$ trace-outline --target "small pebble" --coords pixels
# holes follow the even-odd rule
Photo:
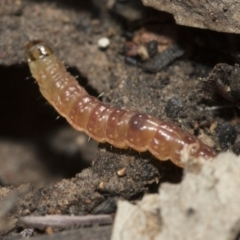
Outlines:
[[[235,128],[231,124],[227,123],[222,123],[224,124],[219,124],[216,129],[216,132],[219,142],[221,148],[224,149],[228,147],[234,143],[236,139],[237,134]]]
[[[20,232],[20,235],[24,238],[28,238],[33,235],[34,229],[32,228],[28,228],[24,229],[24,230]]]
[[[110,46],[110,42],[109,38],[103,37],[104,38],[100,38],[98,41],[98,46],[100,49],[104,49],[108,48],[109,44]]]
[[[168,117],[171,118],[175,118],[177,117],[179,112],[183,107],[181,99],[177,98],[172,98],[168,100],[165,110]]]
[[[104,183],[103,181],[99,183],[98,188],[100,189],[104,189],[105,187],[105,181]]]
[[[45,230],[46,233],[50,235],[54,233],[53,228],[51,227],[47,227]]]
[[[120,177],[124,176],[125,174],[126,176],[126,168],[125,167],[117,171],[117,175]]]
[[[116,208],[116,200],[117,199],[109,197],[111,198],[106,199],[105,201],[101,203],[96,207],[92,210],[92,214],[110,214],[114,212],[115,212]]]

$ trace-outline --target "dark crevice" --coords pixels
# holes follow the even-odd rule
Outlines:
[[[66,177],[72,177],[83,169],[89,166],[89,159],[85,159],[80,150],[76,151],[71,154],[62,151],[58,151],[52,147],[49,143],[50,136],[55,135],[62,129],[72,128],[71,127],[64,118],[60,117],[56,111],[47,102],[42,96],[35,81],[31,76],[27,64],[8,66],[0,66],[0,93],[1,99],[0,103],[1,115],[0,121],[1,127],[1,139],[4,140],[22,143],[29,142],[35,146],[39,155],[47,169],[55,175],[58,175]],[[82,77],[80,73],[74,68],[69,68],[69,71],[78,77],[79,82],[85,86],[88,92],[92,95],[98,96],[97,91],[88,85],[87,79]],[[74,143],[74,136],[77,137],[77,133],[72,132],[72,140]],[[96,147],[93,146],[93,152]]]

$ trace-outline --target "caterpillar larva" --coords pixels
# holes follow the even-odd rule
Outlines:
[[[45,43],[41,41],[31,41],[27,47],[27,54],[29,66],[32,74],[38,83],[42,94],[53,107],[78,131],[83,131],[98,142],[107,142],[118,148],[132,148],[140,152],[149,150],[158,160],[170,160],[178,166],[183,167],[181,160],[181,152],[185,146],[191,147],[189,153],[191,157],[202,157],[206,159],[212,159],[216,154],[212,148],[202,143],[199,139],[170,122],[163,121],[152,116],[134,111],[125,110],[108,105],[101,102],[96,98],[89,95],[78,83],[75,78],[68,73],[64,65],[53,53],[50,47]]]

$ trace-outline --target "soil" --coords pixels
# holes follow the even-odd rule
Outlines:
[[[184,55],[166,61],[163,67],[154,73],[145,72],[139,59],[133,58],[136,64],[127,64],[124,48],[130,30],[133,35],[145,26],[144,21],[130,22],[107,9],[107,1],[83,1],[71,0],[65,1],[7,0],[0,3],[0,88],[1,99],[0,106],[1,111],[0,160],[1,164],[0,177],[0,197],[2,201],[0,205],[0,229],[3,239],[19,239],[24,228],[18,218],[27,215],[66,214],[82,215],[100,213],[115,213],[117,199],[126,199],[132,202],[141,199],[145,193],[156,193],[162,182],[180,183],[183,171],[168,161],[162,162],[156,159],[149,153],[139,153],[133,150],[116,149],[108,144],[97,144],[82,133],[78,133],[71,128],[42,97],[29,71],[25,54],[25,46],[30,40],[41,39],[49,43],[59,58],[63,60],[69,70],[87,90],[92,96],[99,97],[103,102],[127,109],[136,110],[173,122],[185,130],[197,135],[202,141],[215,148],[218,152],[234,148],[235,153],[240,153],[239,136],[239,108],[219,95],[213,97],[201,87],[203,81],[217,63],[223,62],[231,65],[239,61],[239,53],[236,44],[240,36],[230,34],[177,26],[168,16],[160,22],[151,22],[161,31],[155,33],[161,36],[170,31],[176,34],[169,34],[173,42],[179,44],[184,51]],[[104,239],[110,239],[111,227],[105,227],[100,230],[94,224],[90,229],[76,227],[77,231],[66,228],[52,229],[57,239],[63,239],[67,236],[92,232],[92,239],[98,234]],[[110,38],[110,46],[104,50],[99,49],[98,40],[103,37]],[[38,239],[47,239],[47,231],[34,231],[30,234]],[[230,136],[223,142],[226,130]]]

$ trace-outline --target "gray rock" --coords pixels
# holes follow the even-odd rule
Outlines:
[[[204,28],[221,32],[240,33],[240,14],[239,16],[240,8],[240,2],[232,0],[214,1],[197,0],[193,1],[165,0],[142,0],[144,5],[152,7],[161,11],[165,11],[173,14],[175,19],[178,24],[183,25],[200,28]]]
[[[133,205],[127,202],[119,202],[112,237],[113,240],[123,239],[133,239],[182,240],[210,240],[214,239],[223,240],[237,239],[240,227],[240,194],[239,190],[240,180],[240,158],[231,153],[221,153],[214,161],[197,164],[190,161],[185,171],[185,176],[183,180],[180,184],[174,184],[166,183],[162,184],[159,190],[159,195],[147,195],[137,205]]]

